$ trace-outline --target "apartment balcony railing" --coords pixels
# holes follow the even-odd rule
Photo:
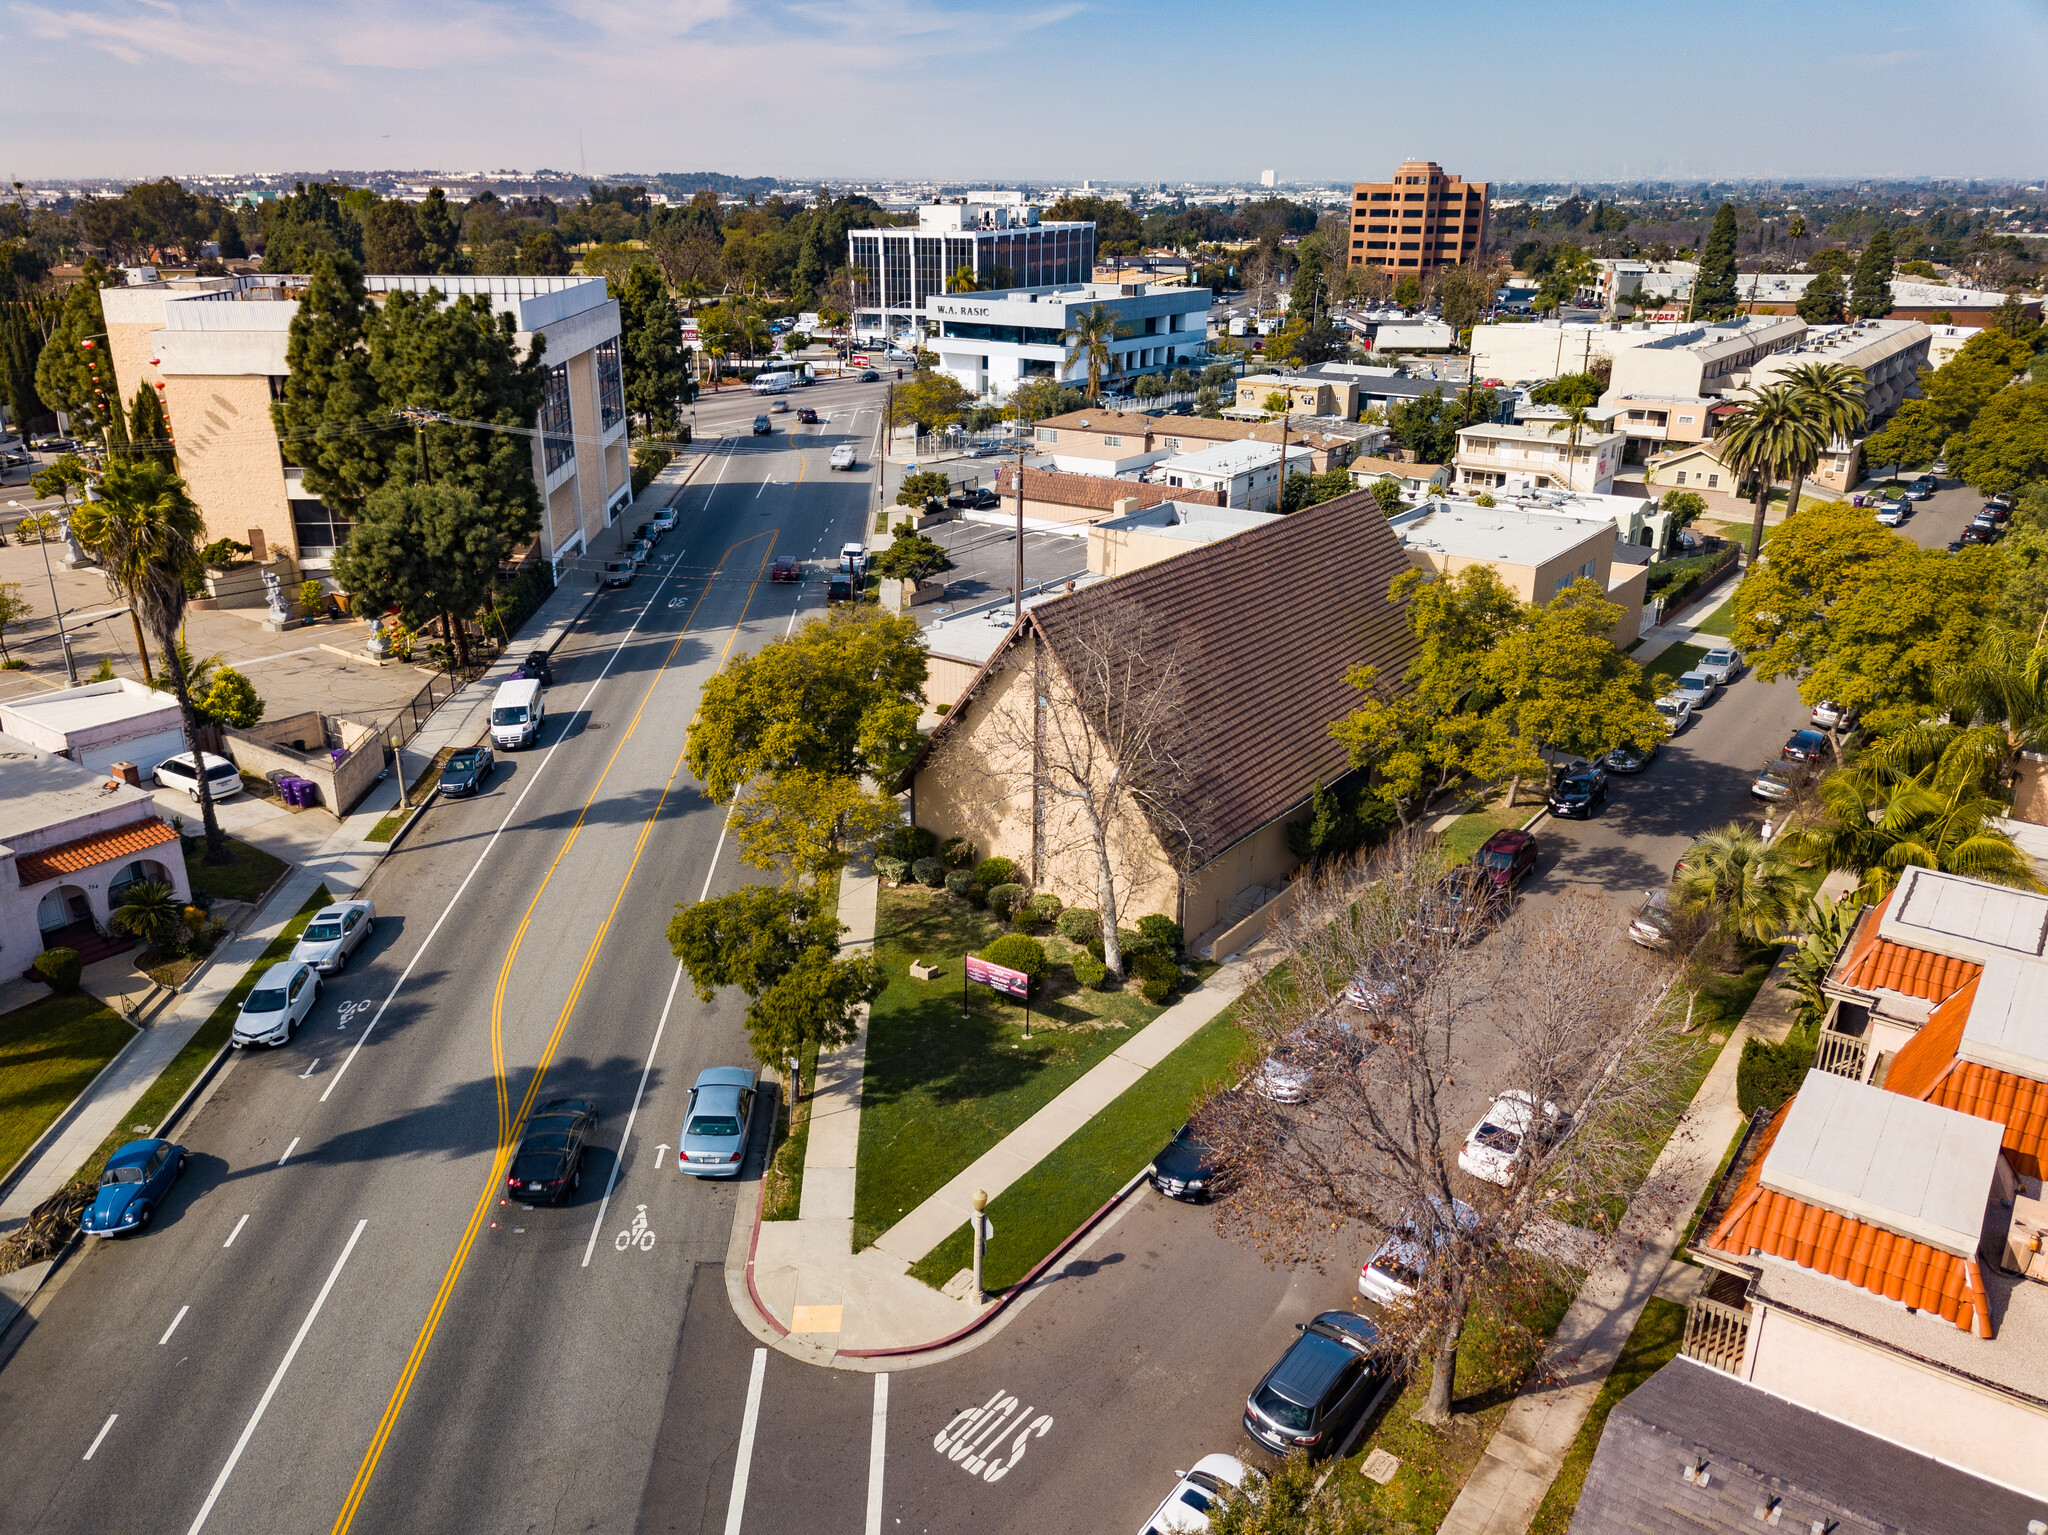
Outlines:
[[[1715,1301],[1703,1293],[1694,1297],[1689,1306],[1682,1351],[1686,1356],[1728,1373],[1739,1374],[1746,1349],[1749,1315],[1746,1307]]]
[[[1864,1078],[1868,1052],[1867,1038],[1824,1029],[1819,1035],[1814,1065],[1816,1069],[1860,1081]]]

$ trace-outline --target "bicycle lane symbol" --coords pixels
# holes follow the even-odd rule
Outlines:
[[[656,1235],[648,1226],[646,1204],[636,1206],[637,1214],[631,1226],[617,1233],[615,1240],[615,1249],[624,1252],[636,1247],[643,1251],[651,1251],[656,1242]]]

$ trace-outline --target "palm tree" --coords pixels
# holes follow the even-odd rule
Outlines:
[[[688,313],[695,315],[697,305],[704,297],[706,293],[705,286],[699,278],[694,275],[685,278],[678,291],[686,304]]]
[[[1828,819],[1787,837],[1786,846],[1794,855],[1861,875],[1858,897],[1869,902],[1890,892],[1901,869],[1919,866],[2031,890],[2044,888],[2012,838],[1993,824],[2008,808],[1982,786],[1983,762],[1951,751],[1917,771],[1898,778],[1880,767],[1833,773],[1821,783],[1820,797]]]
[[[1790,473],[1809,474],[1827,443],[1827,437],[1789,384],[1772,384],[1756,391],[1750,399],[1742,402],[1721,434],[1719,457],[1739,477],[1753,477],[1756,483],[1754,519],[1747,560],[1753,564],[1760,554],[1768,498],[1777,479]]]
[[[1783,376],[1811,418],[1826,434],[1826,444],[1854,438],[1869,422],[1862,371],[1844,363],[1805,363],[1787,370]],[[1797,513],[1806,467],[1798,464],[1792,470],[1787,517]]]
[[[1576,489],[1573,474],[1573,462],[1582,431],[1593,422],[1589,403],[1581,399],[1563,407],[1564,413],[1561,418],[1550,423],[1548,430],[1553,435],[1569,429],[1570,435],[1564,479],[1567,489]]]
[[[1106,371],[1120,378],[1122,374],[1122,358],[1112,350],[1112,341],[1130,333],[1120,323],[1116,313],[1097,304],[1078,314],[1062,339],[1070,344],[1062,366],[1067,370],[1084,361],[1087,368],[1087,396],[1092,401],[1099,401],[1101,379]]]
[[[1707,834],[1693,845],[1672,885],[1675,908],[1702,916],[1723,936],[1760,945],[1778,939],[1799,912],[1801,892],[1793,859],[1784,848],[1766,844],[1756,830],[1735,822]]]
[[[187,600],[185,577],[199,567],[198,542],[205,534],[205,522],[183,479],[158,458],[110,460],[101,480],[98,496],[74,513],[74,529],[81,542],[97,556],[108,575],[125,592],[133,612],[156,637],[180,709],[186,745],[196,765],[203,768],[198,720],[176,638]],[[216,814],[206,773],[200,771],[196,781],[207,845],[206,862],[218,865],[231,861]]]
[[[2048,747],[2048,644],[2038,637],[2031,647],[2008,630],[1995,630],[1986,636],[1972,660],[1936,674],[1937,695],[1952,725],[1996,733],[2001,780],[2008,778],[2020,753]]]
[[[962,262],[947,279],[945,291],[949,293],[972,293],[981,291],[971,263]]]
[[[168,884],[152,881],[134,885],[110,915],[109,926],[122,933],[141,939],[147,947],[160,955],[168,956],[187,930],[181,906]]]

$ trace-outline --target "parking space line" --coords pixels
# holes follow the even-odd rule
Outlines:
[[[884,1474],[887,1433],[888,1373],[882,1372],[876,1375],[874,1400],[872,1412],[868,1491],[866,1512],[865,1535],[880,1535],[882,1525]]]
[[[723,1535],[739,1535],[748,1485],[751,1457],[755,1439],[765,1373],[767,1348],[757,1348],[754,1353],[737,1452],[733,1484]]]
[[[300,1142],[300,1137],[294,1137],[285,1150],[284,1154],[279,1159],[277,1165],[282,1167]]]
[[[167,1344],[174,1332],[189,1310],[189,1305],[181,1306],[159,1341],[160,1346]]]
[[[589,1267],[597,1237],[604,1224],[609,1202],[615,1189],[651,1069],[684,969],[678,962],[669,992],[655,1030],[618,1148],[586,1249],[580,1266]]]
[[[90,1461],[118,1417],[118,1414],[110,1414],[101,1429],[81,1458],[86,1461]]]
[[[238,1220],[223,1245],[224,1249],[230,1248],[249,1218],[249,1213],[244,1213]]]

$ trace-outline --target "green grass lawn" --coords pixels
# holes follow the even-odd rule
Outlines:
[[[1697,634],[1711,635],[1724,639],[1732,638],[1736,621],[1735,606],[1732,596],[1710,615],[1694,626]]]
[[[1705,654],[1708,647],[1680,642],[1672,645],[1644,666],[1645,673],[1649,678],[1670,680],[1694,668]]]
[[[50,995],[0,1016],[0,1173],[11,1167],[90,1082],[134,1037],[136,1031],[117,1013],[82,991],[66,995]]]
[[[1566,1535],[1607,1418],[1615,1405],[1675,1357],[1683,1341],[1686,1307],[1653,1297],[1646,1304],[1639,1320],[1566,1456],[1557,1477],[1529,1527],[1529,1535]]]
[[[777,1119],[764,1181],[766,1186],[762,1203],[761,1220],[792,1220],[798,1217],[813,1100],[807,1096],[791,1110],[786,1092],[778,1095]],[[800,1079],[815,1086],[817,1047],[815,1041],[806,1045],[799,1063]]]
[[[963,1000],[961,957],[1005,932],[1002,921],[945,892],[910,886],[879,892],[876,949],[890,980],[871,1011],[864,1076],[853,1247],[863,1248],[1165,1009],[1145,1002],[1136,990],[1105,993],[1077,989],[1064,963],[1058,963],[1041,996],[1033,999],[1030,1039],[1024,1039],[1024,1009],[978,986]],[[919,958],[939,964],[939,974],[928,982],[909,978],[909,963]],[[1074,952],[1072,945],[1040,934],[1056,961]]]
[[[1480,809],[1460,816],[1442,835],[1441,844],[1449,861],[1457,865],[1469,860],[1493,833],[1510,825],[1509,821],[1490,809]]]
[[[1245,1042],[1227,1010],[1207,1024],[990,1203],[988,1213],[996,1232],[985,1259],[984,1286],[997,1291],[1015,1284],[1152,1159],[1180,1127],[1199,1093],[1230,1076]],[[936,1289],[972,1262],[971,1229],[965,1224],[911,1269],[911,1273]]]
[[[195,894],[205,893],[218,899],[252,902],[267,891],[287,866],[283,861],[266,852],[230,837],[227,845],[233,861],[227,865],[213,866],[206,863],[203,851],[186,859],[191,886]]]

